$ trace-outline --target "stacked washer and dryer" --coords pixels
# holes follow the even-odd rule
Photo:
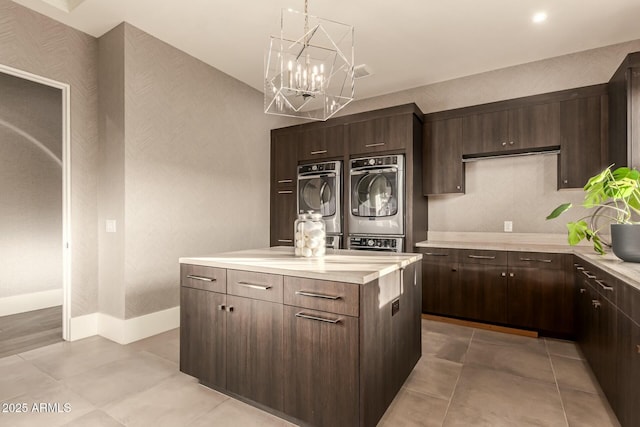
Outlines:
[[[405,193],[404,182],[404,155],[373,156],[349,160],[348,182],[344,182],[344,187],[350,190],[347,196],[348,212],[348,235],[346,241],[342,242],[343,235],[341,207],[343,181],[342,180],[342,161],[332,161],[302,165],[298,166],[297,204],[299,213],[315,212],[323,215],[326,226],[328,248],[345,248],[355,250],[369,250],[395,252],[402,252],[404,248],[405,229],[404,224]]]

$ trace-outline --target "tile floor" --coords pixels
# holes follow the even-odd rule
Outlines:
[[[125,346],[118,345],[98,336],[71,343],[63,342],[0,359],[0,411],[0,425],[5,426],[255,426],[291,426],[290,423],[199,385],[196,380],[178,371],[179,338],[178,329]],[[574,343],[548,339],[535,339],[423,320],[423,357],[380,422],[381,426],[407,427],[414,426],[614,426],[619,425]],[[43,411],[33,412],[34,403],[59,404],[60,412]],[[15,413],[16,405],[26,404],[28,413]],[[65,412],[64,403],[70,404],[70,410]]]

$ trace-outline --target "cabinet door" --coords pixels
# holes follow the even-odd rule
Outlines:
[[[218,293],[185,287],[181,287],[180,318],[180,371],[195,377],[204,383],[225,388],[225,378],[226,314],[224,310],[226,295]]]
[[[531,105],[514,109],[509,111],[509,137],[506,148],[511,149],[524,149],[554,146],[560,145],[560,102]]]
[[[595,346],[595,357],[596,363],[593,367],[593,371],[603,391],[614,410],[617,411],[618,395],[618,387],[616,373],[616,367],[618,363],[617,344],[617,309],[613,304],[596,292],[592,306],[593,313],[592,318],[593,325],[596,335],[594,340]]]
[[[463,154],[472,154],[498,152],[507,148],[509,136],[508,132],[509,116],[508,110],[502,111],[469,115],[463,118]]]
[[[460,306],[453,309],[459,311],[461,317],[488,322],[506,323],[507,319],[506,311],[507,305],[507,279],[506,266],[475,264],[464,263],[459,265],[459,280],[462,298],[455,304]]]
[[[351,156],[369,154],[387,151],[397,151],[404,150],[412,146],[413,136],[413,114],[400,115],[375,119],[353,123],[348,126],[349,144],[349,153]]]
[[[272,189],[271,212],[270,222],[271,224],[270,240],[271,246],[293,246],[293,241],[294,233],[293,231],[295,219],[297,218],[297,209],[296,188],[288,188]]]
[[[399,390],[421,356],[421,324],[420,307],[413,302],[420,301],[420,293],[421,283],[418,283],[418,272],[421,268],[421,263],[413,263],[400,271],[401,281],[398,311],[394,315],[392,309],[392,342],[391,346],[394,352],[393,359],[393,365],[395,374],[391,377],[395,383],[394,390]]]
[[[327,426],[357,426],[359,410],[359,385],[358,381],[359,337],[358,318],[347,316],[309,310],[291,306],[284,306],[284,371],[285,387],[284,412],[310,425]],[[322,320],[311,319],[307,317],[314,317]]]
[[[508,305],[507,312],[509,324],[520,327],[546,331],[555,331],[562,319],[564,284],[564,272],[560,270],[521,267],[517,268],[511,267],[508,274]]]
[[[589,178],[599,172],[603,166],[604,161],[602,151],[601,99],[599,95],[591,97],[575,99],[561,102],[560,106],[561,120],[561,150],[558,163],[558,188],[581,188],[585,185]]]
[[[283,386],[284,365],[283,360],[283,308],[282,304],[228,295],[227,300],[227,345],[226,349],[227,365],[227,390],[282,412],[284,395]]]
[[[640,425],[640,393],[638,393],[638,384],[640,380],[640,326],[636,324],[623,313],[618,312],[618,317],[617,352],[619,359],[618,363],[616,364],[617,372],[616,376],[619,384],[619,396],[616,413],[622,426],[636,426]]]
[[[463,118],[450,119],[426,122],[424,126],[423,159],[423,186],[425,195],[456,193],[464,193],[464,178],[462,158],[462,145],[463,141],[462,126]]]
[[[272,137],[271,150],[272,186],[280,187],[285,186],[296,186],[298,154],[297,151],[301,136],[301,132],[282,132],[280,133],[274,133]]]
[[[458,279],[458,266],[457,262],[449,262],[445,260],[438,262],[425,257],[422,264],[423,274],[422,305],[422,312],[450,316],[461,316],[461,308],[457,302],[463,299],[458,298],[460,290]]]
[[[302,131],[300,144],[298,148],[298,159],[302,162],[307,162],[331,158],[341,158],[344,154],[344,125],[340,125],[330,127],[314,128]]]

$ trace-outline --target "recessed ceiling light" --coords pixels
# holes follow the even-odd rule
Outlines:
[[[538,12],[533,15],[532,20],[535,23],[540,23],[544,22],[547,18],[547,16],[546,12]]]

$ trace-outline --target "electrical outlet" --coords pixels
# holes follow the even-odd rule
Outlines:
[[[105,231],[108,233],[115,233],[116,231],[116,220],[106,220],[106,224]]]
[[[513,222],[511,221],[504,221],[504,232],[512,232],[513,230]]]

